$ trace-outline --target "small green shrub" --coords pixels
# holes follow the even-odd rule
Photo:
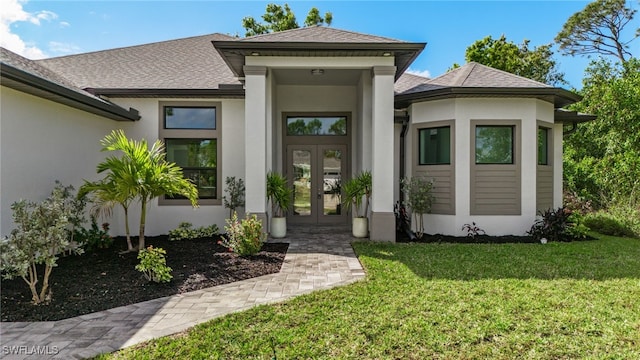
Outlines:
[[[95,251],[95,250],[108,248],[112,246],[114,240],[109,234],[109,223],[103,223],[101,227],[98,227],[96,218],[92,216],[91,219],[91,227],[88,229],[80,228],[74,230],[74,240],[87,252]]]
[[[169,239],[173,241],[190,239],[205,238],[210,238],[218,235],[219,230],[217,225],[215,224],[210,225],[210,226],[194,228],[192,224],[188,222],[183,222],[179,224],[178,228],[169,231]]]
[[[624,220],[617,217],[604,211],[600,211],[598,212],[589,214],[585,216],[585,224],[594,231],[602,234],[623,237],[636,237],[637,235],[629,225]]]
[[[234,252],[242,256],[254,255],[259,252],[266,238],[267,234],[262,229],[262,222],[254,215],[247,214],[245,219],[239,220],[234,212],[231,219],[227,219],[225,229],[227,232],[227,236],[222,238],[219,243]]]
[[[172,269],[166,265],[166,251],[161,248],[154,248],[150,246],[145,249],[141,250],[138,255],[140,262],[135,268],[137,270],[143,273],[146,278],[150,281],[159,282],[169,282],[172,278],[171,273]]]
[[[70,220],[73,216],[72,209],[65,203],[69,198],[70,187],[65,187],[56,181],[56,185],[49,197],[40,203],[36,203],[24,200],[19,200],[11,205],[12,217],[16,227],[11,233],[8,239],[0,240],[0,269],[4,278],[21,277],[30,288],[34,304],[48,303],[52,296],[49,280],[53,268],[57,266],[58,255],[66,251],[82,252],[82,248],[76,247],[70,240],[69,232]],[[44,265],[44,272],[39,274],[37,270],[38,265]],[[39,282],[41,285],[40,290],[36,289]]]
[[[405,201],[405,205],[412,211],[416,225],[416,235],[420,240],[425,233],[424,222],[424,214],[430,213],[434,198],[433,194],[434,180],[421,177],[413,177],[411,178],[405,178],[401,180],[401,187],[406,196]]]
[[[545,238],[549,241],[559,241],[563,242],[581,239],[580,234],[584,233],[584,237],[586,237],[586,230],[581,226],[577,227],[575,222],[578,218],[572,215],[572,211],[564,207],[561,207],[556,209],[550,209],[539,213],[540,217],[533,225],[527,233],[533,237],[537,241]]]

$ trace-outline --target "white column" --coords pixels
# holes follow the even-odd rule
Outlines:
[[[372,146],[371,167],[373,184],[372,191],[370,235],[371,240],[386,241],[395,241],[395,218],[393,213],[394,187],[394,121],[394,87],[396,67],[392,66],[375,66],[373,70],[372,96],[373,100],[372,123]]]
[[[267,68],[263,66],[244,66],[245,78],[245,164],[246,212],[257,215],[263,222],[263,228],[266,228],[266,181],[267,149],[267,125],[266,80]]]

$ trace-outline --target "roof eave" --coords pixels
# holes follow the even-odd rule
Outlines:
[[[149,98],[160,97],[169,97],[188,98],[192,97],[211,98],[229,98],[236,99],[245,97],[245,91],[240,84],[238,87],[234,87],[223,89],[182,89],[160,88],[144,88],[140,89],[132,88],[89,88],[84,89],[92,94],[113,97],[145,97]]]
[[[321,52],[325,53],[349,51],[355,54],[375,52],[380,53],[380,56],[386,52],[392,53],[397,68],[396,75],[396,81],[417,57],[425,47],[427,43],[341,43],[329,42],[325,43],[321,42],[259,42],[239,41],[212,41],[213,45],[235,76],[240,77],[244,76],[243,68],[245,56],[249,56],[255,52],[259,52],[264,56],[268,56],[268,52],[276,52],[288,54]]]
[[[553,102],[555,108],[561,108],[579,101],[583,98],[579,95],[561,88],[533,88],[499,87],[443,87],[441,88],[406,94],[400,94],[395,96],[396,107],[405,107],[412,103],[420,101],[461,97],[478,96],[520,97],[524,96],[531,97],[537,97],[547,101]]]
[[[2,85],[59,103],[117,121],[136,121],[140,119],[139,112],[132,108],[128,110],[111,103],[107,102],[68,88],[7,64],[1,62],[0,71],[2,80]]]

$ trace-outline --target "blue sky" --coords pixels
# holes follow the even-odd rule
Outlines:
[[[3,9],[0,15],[0,45],[30,58],[52,57],[174,39],[217,32],[243,36],[244,30],[241,25],[241,19],[246,16],[258,18],[264,13],[267,1],[100,1],[2,0]],[[534,46],[550,43],[568,18],[585,7],[588,1],[336,1],[317,0],[307,1],[287,1],[301,24],[309,9],[315,5],[321,12],[332,11],[334,19],[332,27],[415,42],[427,42],[427,47],[409,69],[413,72],[436,76],[444,73],[455,62],[463,64],[465,48],[475,41],[489,35],[497,38],[503,34],[510,40],[520,44],[526,38]],[[562,56],[556,51],[556,58],[569,83],[568,87],[580,88],[584,70],[590,61],[586,58]],[[640,41],[632,43],[632,53],[637,54]],[[636,28],[640,16],[634,20]],[[638,9],[638,2],[631,5]],[[285,2],[272,1],[281,5]]]

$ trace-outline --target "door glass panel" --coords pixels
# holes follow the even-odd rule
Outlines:
[[[323,215],[341,215],[341,179],[342,175],[341,171],[342,167],[342,150],[336,150],[328,149],[323,151],[322,165],[323,167],[323,185],[324,189],[323,202]]]
[[[292,136],[314,136],[318,135],[323,136],[343,136],[347,134],[347,118],[345,117],[319,116],[313,117],[287,117],[287,135]]]
[[[296,216],[311,216],[311,193],[312,187],[311,180],[311,151],[307,150],[294,150],[292,155],[293,159],[293,169],[294,205],[293,214]]]

